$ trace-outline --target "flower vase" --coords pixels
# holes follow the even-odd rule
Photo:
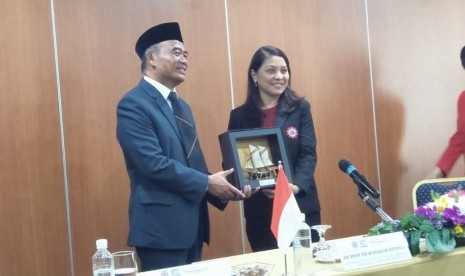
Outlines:
[[[419,249],[420,253],[424,253],[427,252],[426,242],[426,238],[420,238],[419,245]]]
[[[456,239],[456,247],[461,247],[465,246],[465,237],[458,237],[454,238]]]

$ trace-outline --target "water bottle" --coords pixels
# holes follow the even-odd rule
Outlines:
[[[293,245],[294,270],[296,275],[314,275],[313,267],[313,255],[311,245],[311,230],[309,226],[305,222],[305,214],[301,214],[302,218],[302,222],[300,228],[297,233],[294,239]]]
[[[114,276],[114,261],[113,256],[108,250],[108,244],[106,239],[98,239],[96,242],[96,246],[97,250],[95,254],[94,254],[92,258],[93,272],[93,276]]]

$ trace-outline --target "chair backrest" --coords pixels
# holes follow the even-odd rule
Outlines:
[[[413,188],[412,193],[413,205],[414,209],[427,203],[432,201],[431,192],[434,191],[440,194],[444,194],[451,190],[456,189],[460,186],[465,190],[465,177],[460,177],[456,178],[448,178],[432,179],[428,179],[417,182]]]

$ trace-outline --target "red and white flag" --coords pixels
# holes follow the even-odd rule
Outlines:
[[[272,231],[277,240],[278,246],[280,248],[285,248],[290,246],[302,223],[301,211],[293,194],[289,185],[288,180],[282,167],[280,165],[277,179],[273,204],[271,228]]]

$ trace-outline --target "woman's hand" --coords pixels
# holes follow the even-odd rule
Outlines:
[[[300,187],[291,183],[289,183],[290,188],[294,195],[297,195],[300,191]]]

